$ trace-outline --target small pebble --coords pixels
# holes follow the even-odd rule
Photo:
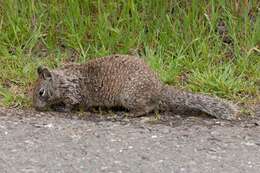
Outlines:
[[[158,138],[156,137],[158,136],[155,135],[151,136],[151,138]]]

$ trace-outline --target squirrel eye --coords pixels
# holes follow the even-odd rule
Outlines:
[[[45,94],[45,91],[42,87],[39,91],[39,95],[42,96],[46,95]]]

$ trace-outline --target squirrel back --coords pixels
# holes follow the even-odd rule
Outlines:
[[[123,107],[129,110],[131,116],[140,116],[156,110],[169,111],[173,111],[180,108],[183,109],[199,110],[218,118],[227,119],[234,119],[237,115],[239,108],[230,102],[220,99],[201,94],[195,94],[179,90],[163,84],[158,78],[156,74],[148,67],[143,60],[137,57],[125,55],[112,55],[110,56],[91,60],[85,64],[74,64],[70,65],[50,71],[46,68],[38,67],[38,79],[35,85],[33,97],[33,106],[38,110],[46,110],[51,109],[63,111],[69,111],[79,106],[88,109],[92,107]]]

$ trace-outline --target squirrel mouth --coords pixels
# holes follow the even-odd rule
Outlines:
[[[64,112],[66,109],[65,103],[61,102],[53,104],[49,107],[53,110],[59,112]]]

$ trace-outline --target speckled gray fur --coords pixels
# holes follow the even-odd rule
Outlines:
[[[178,108],[199,110],[218,118],[227,119],[232,119],[236,118],[239,112],[239,108],[234,104],[219,98],[215,98],[205,95],[191,93],[179,90],[161,83],[155,73],[148,67],[143,60],[137,57],[125,55],[113,55],[106,57],[98,58],[81,65],[77,64],[68,65],[62,68],[51,71],[47,69],[38,71],[39,77],[35,85],[33,104],[36,109],[41,110],[45,110],[61,101],[64,105],[64,110],[68,111],[79,105],[87,109],[94,107],[124,107],[130,111],[130,115],[137,116],[143,115],[156,110],[167,111],[173,111]],[[41,95],[38,93],[42,89]]]

